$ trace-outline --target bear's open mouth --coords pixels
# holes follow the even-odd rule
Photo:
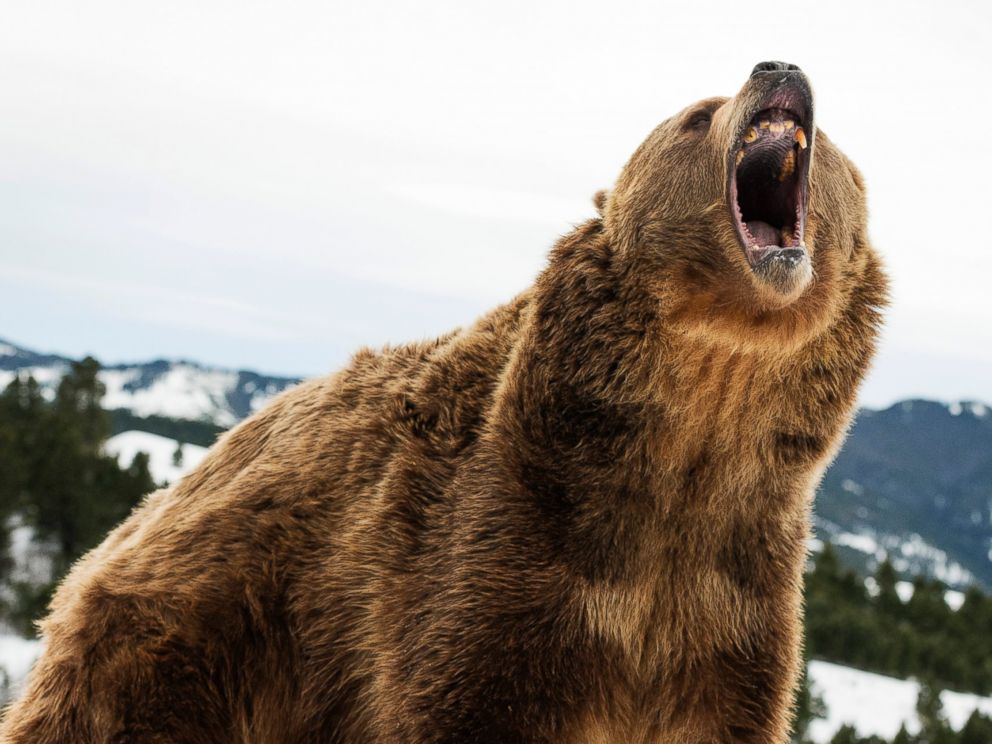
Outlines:
[[[772,105],[764,107],[750,119],[731,151],[729,194],[736,228],[750,264],[754,267],[772,255],[784,258],[805,255],[804,235],[805,231],[810,128],[803,115],[792,108]]]

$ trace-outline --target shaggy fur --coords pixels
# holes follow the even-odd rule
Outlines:
[[[602,214],[560,239],[534,286],[469,327],[433,341],[359,353],[338,374],[298,386],[223,437],[200,466],[172,488],[154,493],[64,580],[41,627],[47,644],[22,698],[8,711],[0,738],[9,743],[118,742],[393,742],[785,742],[799,661],[801,587],[813,488],[841,441],[875,344],[887,284],[867,237],[864,188],[856,168],[819,131],[811,173],[807,241],[815,278],[797,298],[775,295],[752,271],[733,229],[726,202],[727,152],[756,86],[751,80],[734,99],[707,99],[658,126],[629,162],[612,192],[596,197]]]

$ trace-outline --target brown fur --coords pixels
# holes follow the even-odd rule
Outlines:
[[[596,198],[602,214],[561,239],[534,287],[466,329],[429,342],[358,353],[346,370],[297,387],[223,437],[200,467],[173,488],[152,495],[65,579],[42,626],[47,645],[22,698],[8,711],[1,738],[8,742],[732,742],[784,742],[799,661],[801,587],[812,489],[840,443],[874,344],[887,284],[867,237],[863,185],[856,169],[821,133],[816,134],[807,237],[816,278],[797,298],[777,297],[756,281],[733,231],[725,200],[725,155],[750,89],[733,99],[706,99],[659,126],[629,161],[613,191]],[[699,108],[714,112],[706,132],[684,125]]]

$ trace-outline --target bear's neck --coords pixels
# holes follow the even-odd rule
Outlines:
[[[787,540],[794,564],[802,559],[811,491],[838,445],[854,407],[856,389],[873,352],[877,315],[852,303],[838,315],[837,328],[788,355],[744,352],[667,331],[656,302],[617,266],[598,222],[582,226],[555,248],[550,266],[538,280],[531,307],[498,402],[496,424],[516,445],[509,464],[549,533],[549,544],[588,579],[616,579],[643,570],[647,555],[681,550],[677,545],[694,544],[693,564],[706,557],[698,553],[727,551],[727,543],[756,530],[779,530],[776,540]]]

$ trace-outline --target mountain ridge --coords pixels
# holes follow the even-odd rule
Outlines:
[[[140,417],[158,416],[210,423],[227,428],[260,409],[277,394],[300,382],[301,378],[262,374],[251,370],[216,367],[185,359],[173,360],[159,358],[145,362],[121,363],[101,367],[100,378],[107,390],[103,404],[106,409],[124,409]],[[74,360],[64,355],[36,352],[0,338],[0,386],[6,386],[16,374],[31,374],[48,397],[52,396],[59,380]]]

